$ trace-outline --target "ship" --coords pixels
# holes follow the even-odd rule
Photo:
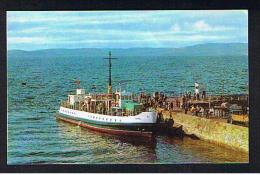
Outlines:
[[[135,99],[132,93],[126,91],[122,91],[121,88],[116,88],[115,92],[113,92],[112,87],[112,59],[116,59],[111,57],[111,52],[109,52],[109,57],[104,59],[108,59],[109,77],[108,84],[107,93],[87,93],[85,89],[80,87],[80,80],[76,81],[77,85],[76,92],[73,94],[69,94],[67,99],[65,101],[61,101],[59,110],[57,111],[56,118],[63,121],[67,122],[90,129],[95,131],[112,134],[126,136],[133,136],[150,137],[150,138],[154,135],[156,126],[157,118],[157,114],[155,109],[151,108],[147,108],[139,101]]]

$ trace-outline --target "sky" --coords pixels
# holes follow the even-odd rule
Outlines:
[[[168,10],[166,11],[7,11],[7,44],[8,50],[18,49],[21,50],[32,50],[56,48],[135,48],[140,47],[163,48],[175,48],[188,46],[197,44],[210,43],[248,43],[248,14],[247,10],[179,10]]]

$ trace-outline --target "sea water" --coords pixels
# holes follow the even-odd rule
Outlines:
[[[157,136],[150,144],[141,139],[134,140],[126,138],[93,132],[55,119],[55,113],[59,109],[60,101],[67,99],[68,94],[75,91],[76,85],[75,81],[80,79],[80,86],[85,88],[87,92],[106,92],[108,81],[108,61],[98,57],[68,57],[64,55],[53,57],[49,55],[44,56],[12,57],[7,58],[8,68],[8,138],[7,142],[8,146],[7,164],[75,163],[89,164],[94,163],[199,163],[248,162],[248,154],[241,153],[200,140],[172,138],[165,136]],[[145,90],[148,94],[157,91],[164,92],[170,95],[176,95],[188,91],[194,92],[194,82],[197,81],[206,88],[208,94],[241,94],[248,93],[248,56],[215,56],[193,57],[132,57],[128,56],[112,60],[112,79],[114,88],[120,84],[123,89],[136,93]],[[97,89],[92,89],[94,84]]]

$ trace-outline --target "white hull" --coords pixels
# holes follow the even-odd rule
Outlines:
[[[143,112],[135,116],[113,116],[100,114],[87,112],[83,111],[76,110],[63,107],[60,107],[59,112],[61,114],[73,117],[74,118],[80,120],[82,119],[91,121],[96,122],[102,122],[110,124],[111,123],[116,124],[114,123],[123,124],[155,124],[157,119],[156,112]]]

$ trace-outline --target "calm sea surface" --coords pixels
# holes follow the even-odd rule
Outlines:
[[[75,79],[81,79],[81,86],[92,92],[91,87],[95,83],[97,92],[106,92],[108,74],[107,61],[101,58],[81,57],[68,57],[62,56],[58,57],[44,56],[45,57],[8,58],[8,164],[68,163],[81,163],[85,164],[94,163],[193,163],[207,162],[211,163],[234,162],[248,162],[248,155],[199,140],[171,138],[164,136],[156,136],[154,140],[148,143],[141,139],[134,140],[93,132],[55,119],[55,114],[59,107],[60,100],[66,99],[68,94],[76,88]],[[113,85],[121,83],[123,88],[136,93],[143,88],[146,92],[160,91],[175,94],[188,90],[193,90],[193,84],[195,80],[205,84],[208,91],[214,94],[221,93],[224,83],[224,93],[232,94],[247,93],[248,73],[248,63],[247,56],[225,56],[220,57],[123,57],[113,61]],[[27,85],[21,85],[24,81]]]

